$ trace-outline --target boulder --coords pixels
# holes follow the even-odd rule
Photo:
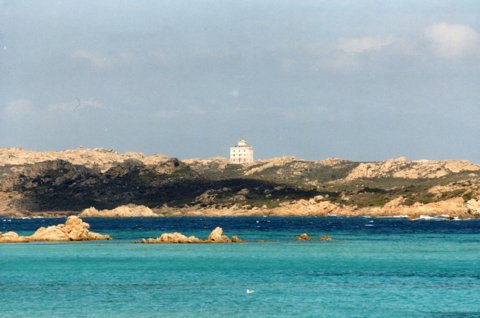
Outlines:
[[[303,233],[293,239],[296,241],[310,241],[312,240],[311,235],[310,237],[307,233]]]
[[[11,232],[3,233],[0,232],[0,243],[9,243],[24,242],[28,241],[26,237],[19,236],[16,232],[9,231]]]
[[[216,227],[210,234],[207,238],[206,241],[213,243],[227,243],[232,241],[227,237],[228,236],[223,235],[223,229],[220,227]]]
[[[480,215],[480,199],[476,200],[477,199],[470,199],[466,204],[467,212],[474,215]]]

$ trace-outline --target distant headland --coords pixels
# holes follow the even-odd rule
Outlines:
[[[15,217],[80,215],[84,217],[116,217],[207,216],[405,216],[412,218],[440,216],[451,218],[480,218],[480,165],[462,160],[420,160],[410,161],[403,157],[375,162],[357,162],[334,158],[315,161],[309,161],[288,157],[242,162],[220,158],[182,160],[159,154],[148,156],[137,152],[119,153],[101,148],[43,152],[30,151],[19,148],[0,148],[0,215]],[[246,143],[232,147],[230,155],[243,156],[243,147],[250,147]]]

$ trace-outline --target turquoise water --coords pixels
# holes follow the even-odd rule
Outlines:
[[[111,234],[116,240],[105,242],[0,244],[0,317],[294,317],[480,317],[480,221],[429,221],[415,222],[396,219],[323,218],[165,218],[159,219],[108,220],[88,220],[93,230]],[[212,245],[151,245],[131,244],[132,240],[174,230],[205,237],[214,224],[223,226],[227,235],[237,235],[250,241],[244,244]],[[0,232],[9,229],[30,234],[37,226],[61,223],[62,219],[4,220],[0,227]],[[295,242],[290,239],[303,231],[315,236],[330,235],[335,239],[330,242]],[[258,239],[267,239],[266,243],[259,243]]]

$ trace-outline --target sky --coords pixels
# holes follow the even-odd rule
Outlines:
[[[259,0],[251,1],[205,0],[199,1],[167,0],[74,0],[70,1],[0,0],[0,147],[22,147],[33,150],[63,150],[81,146],[114,149],[120,152],[137,151],[148,154],[161,153],[180,158],[226,157],[230,146],[243,137],[254,147],[256,158],[291,156],[312,160],[336,157],[359,161],[372,161],[404,156],[410,159],[465,159],[480,163],[480,1],[471,0],[437,1],[400,0],[384,1]]]

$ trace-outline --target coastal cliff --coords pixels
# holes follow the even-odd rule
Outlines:
[[[275,158],[246,164],[233,164],[222,158],[180,160],[163,155],[146,156],[140,153],[120,153],[99,148],[70,150],[54,152],[36,152],[15,148],[0,148],[0,215],[11,216],[29,216],[36,215],[53,216],[79,214],[83,217],[141,217],[197,215],[213,216],[268,215],[288,216],[293,215],[360,215],[383,216],[404,215],[412,217],[423,215],[447,215],[468,218],[480,216],[480,166],[464,160],[448,161],[420,160],[410,161],[404,158],[393,159],[377,162],[356,162],[335,158],[316,161],[307,161],[292,157]]]

